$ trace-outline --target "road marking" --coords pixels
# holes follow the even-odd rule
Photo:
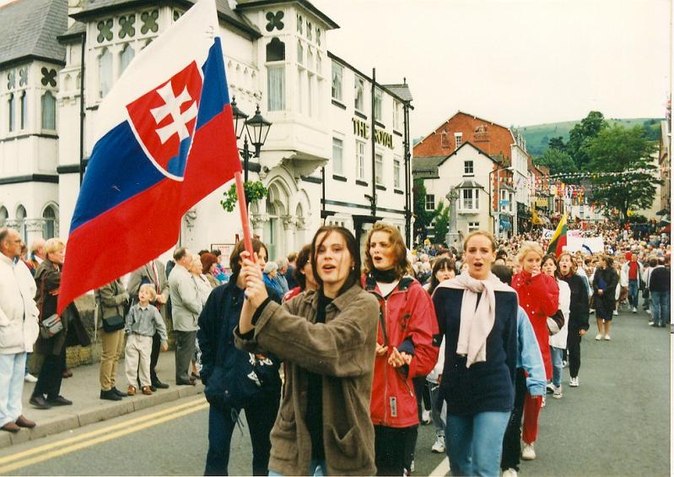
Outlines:
[[[429,475],[431,477],[443,477],[449,474],[450,468],[449,462],[447,457],[445,457],[441,462]]]
[[[0,475],[4,475],[17,469],[36,464],[52,458],[68,454],[84,448],[108,441],[124,435],[130,434],[207,408],[209,404],[202,397],[184,404],[115,424],[114,425],[48,444],[0,458]]]

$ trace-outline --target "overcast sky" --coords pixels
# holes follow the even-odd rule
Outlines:
[[[341,27],[327,33],[329,50],[369,76],[375,67],[378,83],[399,83],[406,77],[414,97],[411,129],[413,137],[426,136],[459,109],[509,127],[581,119],[594,109],[611,118],[664,117],[666,102],[671,85],[671,0],[309,0]]]

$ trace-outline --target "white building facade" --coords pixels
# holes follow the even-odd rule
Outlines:
[[[258,158],[249,160],[249,180],[260,180],[269,191],[268,197],[249,206],[253,230],[269,247],[272,259],[307,244],[321,223],[340,223],[360,235],[376,217],[392,222],[404,230],[408,224],[411,192],[408,133],[411,98],[407,85],[384,86],[328,52],[327,32],[339,26],[306,0],[217,2],[230,95],[241,110],[252,116],[257,106],[272,126]],[[10,119],[7,107],[0,108],[0,222],[24,228],[27,241],[32,236],[66,236],[78,194],[81,177],[80,158],[88,158],[92,150],[98,106],[137,53],[170,26],[191,4],[188,0],[163,3],[120,0],[70,0],[69,10],[54,12],[62,21],[61,31],[52,36],[56,51],[52,64],[27,56],[25,65],[0,57],[0,72],[5,79],[10,66],[18,77],[18,68],[27,67],[34,89],[24,88],[31,97],[27,107],[16,105],[21,92],[0,88],[0,104],[7,105],[12,97],[13,115]],[[184,217],[179,243],[194,250],[232,244],[242,233],[238,212],[225,213],[219,202],[232,184],[226,184],[191,209]],[[54,98],[56,116],[51,122],[43,117],[51,94]],[[30,127],[19,129],[15,110],[25,109]],[[18,0],[14,3],[28,11],[46,0]],[[83,61],[84,65],[84,102],[81,94]],[[375,205],[366,196],[374,191]],[[17,123],[9,131],[8,120]],[[341,93],[334,84],[341,80]]]

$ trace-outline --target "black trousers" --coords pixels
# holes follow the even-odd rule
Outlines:
[[[276,418],[279,406],[280,393],[264,393],[258,397],[249,405],[244,408],[253,451],[252,470],[253,475],[267,475],[271,445],[270,440],[270,433]],[[222,408],[211,405],[209,413],[209,427],[208,432],[209,446],[207,454],[204,475],[228,475],[228,465],[230,453],[231,440],[238,418],[239,412],[229,407]]]
[[[63,379],[63,372],[66,366],[66,347],[64,343],[60,355],[46,354],[32,395],[35,396],[45,396],[49,399],[54,399],[60,395],[61,384]]]
[[[151,382],[154,386],[158,380],[159,382],[156,372],[156,367],[160,353],[161,344],[161,340],[160,336],[158,332],[156,332],[153,337],[151,354],[150,361],[150,372]]]
[[[521,450],[520,438],[525,394],[527,393],[525,371],[519,367],[516,371],[515,394],[514,406],[504,436],[501,463],[501,469],[504,470],[511,468],[519,471],[519,467]]]
[[[405,428],[394,428],[382,426],[374,426],[375,432],[375,460],[378,476],[402,476],[406,467],[409,454],[409,442],[416,442],[418,427],[417,425]]]
[[[581,364],[581,344],[582,336],[579,335],[579,330],[569,328],[567,340],[567,347],[569,359],[569,373],[570,377],[577,377],[578,375]]]

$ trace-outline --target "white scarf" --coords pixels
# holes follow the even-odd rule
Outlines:
[[[479,280],[471,277],[466,271],[455,278],[441,282],[437,287],[460,289],[464,290],[461,306],[460,327],[456,353],[467,357],[466,367],[470,367],[474,362],[486,362],[486,341],[495,323],[495,291],[509,291],[515,293],[513,289],[499,280],[494,274],[490,273],[486,280]],[[481,297],[478,304],[478,295]]]

